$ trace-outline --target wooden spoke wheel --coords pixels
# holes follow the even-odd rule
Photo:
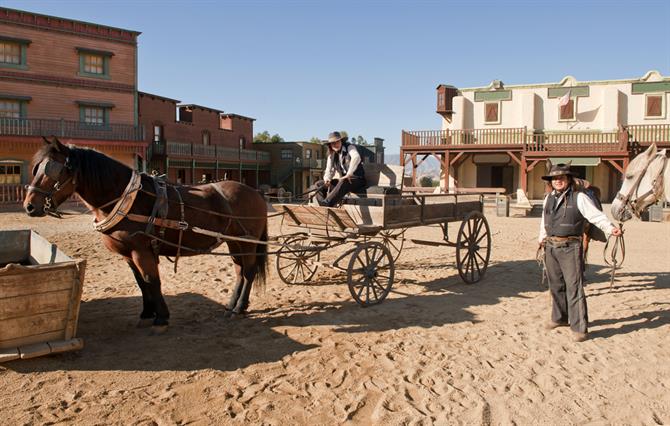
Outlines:
[[[348,287],[352,296],[357,303],[364,307],[370,306],[381,302],[386,298],[392,287],[394,274],[394,262],[389,249],[380,242],[374,241],[359,244],[352,254],[348,267],[347,274]]]
[[[483,214],[479,212],[472,212],[462,221],[458,234],[456,245],[456,261],[459,274],[464,281],[469,284],[475,283],[481,280],[486,271],[489,262],[491,247],[491,236],[489,226],[487,221]]]
[[[285,284],[303,284],[309,282],[313,277],[317,271],[318,265],[312,262],[319,259],[320,255],[320,251],[306,250],[299,249],[310,247],[308,238],[306,236],[288,237],[282,246],[278,251],[276,255],[276,268],[280,278]]]
[[[397,261],[402,251],[404,244],[404,235],[407,228],[392,230],[384,230],[380,231],[379,235],[381,239],[382,244],[388,249],[394,262],[398,262]]]

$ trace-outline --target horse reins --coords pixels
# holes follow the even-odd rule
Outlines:
[[[611,267],[611,274],[609,291],[612,290],[615,279],[616,270],[621,268],[625,259],[625,242],[623,234],[623,223],[619,222],[619,228],[622,232],[620,236],[615,236],[611,235],[609,236],[603,251],[604,260],[607,266]],[[610,259],[607,258],[608,250],[613,236],[614,240],[610,252]],[[617,258],[619,251],[621,252],[621,258],[619,261]]]

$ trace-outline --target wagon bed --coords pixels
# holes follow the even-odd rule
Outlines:
[[[347,197],[342,205],[334,208],[315,205],[280,204],[275,206],[284,213],[283,225],[292,228],[294,232],[281,232],[284,245],[277,254],[277,270],[281,279],[286,283],[293,284],[309,282],[316,272],[318,266],[326,266],[346,271],[351,294],[360,305],[367,306],[381,302],[389,294],[393,281],[394,263],[400,255],[405,239],[404,235],[406,228],[438,224],[442,229],[443,240],[439,241],[411,240],[418,244],[455,247],[457,268],[461,277],[467,283],[479,282],[487,268],[490,255],[491,241],[489,226],[483,214],[483,194],[424,194],[404,193],[395,195],[364,194]],[[320,255],[324,250],[350,242],[355,245],[331,263],[321,262]],[[448,223],[461,222],[456,241],[449,241]],[[348,267],[340,266],[340,261],[350,256]],[[304,248],[296,251],[296,246]]]

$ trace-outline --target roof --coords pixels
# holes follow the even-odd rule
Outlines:
[[[256,121],[256,119],[254,118],[249,117],[237,114],[229,113],[221,113],[221,116],[226,118],[230,117],[231,118],[237,118],[244,119],[252,121]]]
[[[84,36],[110,39],[125,42],[136,42],[136,37],[142,33],[137,31],[66,18],[58,17],[20,10],[0,7],[0,21],[12,24],[62,32],[73,33]]]
[[[213,112],[220,114],[224,113],[224,111],[208,107],[195,104],[179,104],[178,107],[197,108],[208,111]]]
[[[182,101],[158,95],[149,93],[147,92],[138,91],[139,96],[146,96],[156,98],[165,101],[174,103],[178,103]]]

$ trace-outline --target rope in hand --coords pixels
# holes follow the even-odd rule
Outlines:
[[[606,243],[603,254],[606,265],[611,266],[611,274],[609,291],[611,292],[615,279],[616,270],[621,268],[625,259],[625,242],[623,232],[623,223],[619,223],[619,228],[622,232],[621,236],[616,236],[610,235]],[[613,237],[614,239],[610,249],[610,244]],[[610,256],[608,260],[608,248]]]
[[[548,287],[545,284],[547,278],[545,262],[545,245],[541,244],[538,248],[536,254],[536,260],[538,264],[542,271],[542,279],[540,285],[541,289],[544,290]]]

